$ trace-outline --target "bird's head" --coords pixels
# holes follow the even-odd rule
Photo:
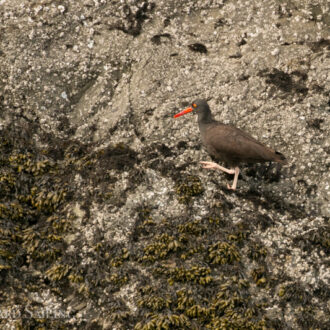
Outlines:
[[[196,99],[198,100],[193,101],[191,105],[191,106],[180,112],[174,115],[174,118],[176,118],[186,114],[193,111],[197,113],[202,112],[209,111],[209,107],[206,101],[201,99]]]

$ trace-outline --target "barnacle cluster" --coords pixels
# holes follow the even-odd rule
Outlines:
[[[326,254],[328,254],[330,249],[330,226],[328,225],[314,230],[308,231],[304,234],[300,235],[295,238],[295,244],[296,244],[307,250],[309,246],[313,245],[318,247],[321,249],[323,249]]]

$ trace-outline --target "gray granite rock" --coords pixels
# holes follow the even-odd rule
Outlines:
[[[329,4],[325,1],[223,1],[145,1],[141,0],[111,1],[0,0],[0,124],[1,140],[0,179],[0,275],[1,279],[0,324],[7,327],[28,326],[121,329],[203,328],[222,329],[242,328],[293,329],[328,329],[329,269],[329,98]],[[236,193],[228,191],[225,184],[233,178],[223,174],[202,169],[198,161],[211,159],[201,145],[196,119],[193,115],[173,119],[173,115],[197,98],[207,98],[216,119],[239,127],[287,156],[289,164],[281,168],[263,165],[243,166]]]

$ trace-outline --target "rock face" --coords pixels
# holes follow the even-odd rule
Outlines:
[[[204,0],[200,1],[114,1],[0,0],[0,323],[2,327],[17,327],[133,329],[202,329],[328,329],[329,269],[329,126],[329,5],[327,1],[255,1]],[[210,159],[201,145],[196,119],[193,115],[174,120],[173,115],[196,98],[206,98],[218,120],[234,124],[287,156],[290,165],[280,168],[257,165],[244,167],[237,191],[233,193],[225,188],[231,176],[202,170],[199,161]]]

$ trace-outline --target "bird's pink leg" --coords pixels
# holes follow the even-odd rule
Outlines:
[[[217,169],[229,174],[234,174],[234,180],[232,185],[231,187],[228,183],[227,186],[227,188],[231,190],[235,190],[237,186],[238,177],[239,173],[240,172],[239,167],[235,167],[235,169],[228,169],[219,165],[216,163],[212,162],[202,161],[203,162],[199,162],[203,165],[203,168],[208,169]]]
[[[200,162],[203,166],[203,168],[208,169],[217,169],[229,174],[235,174],[235,170],[233,169],[228,169],[219,165],[218,164],[213,162],[202,161]]]
[[[228,183],[227,186],[227,188],[233,190],[235,190],[237,185],[238,178],[239,172],[240,172],[239,167],[235,167],[234,174],[235,174],[234,177],[233,185],[231,187]]]

